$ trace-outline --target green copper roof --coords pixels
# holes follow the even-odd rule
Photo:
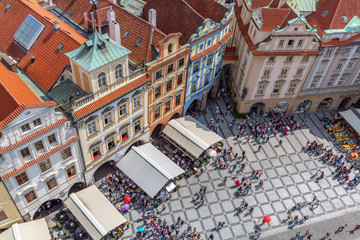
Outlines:
[[[344,32],[351,33],[360,33],[360,18],[358,16],[354,16],[351,20],[346,26],[344,29],[331,29],[325,30],[325,33],[329,34],[340,33],[346,33]]]
[[[311,11],[312,12],[316,11],[316,0],[288,0],[287,3],[293,8],[300,12],[307,12]]]
[[[65,54],[67,56],[76,63],[84,69],[89,72],[105,65],[118,59],[131,53],[132,52],[121,45],[112,40],[107,34],[100,35],[97,31],[94,31],[87,41],[82,45],[76,49],[72,51]]]

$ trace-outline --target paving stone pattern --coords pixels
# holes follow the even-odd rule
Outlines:
[[[238,131],[230,131],[228,127],[232,120],[233,116],[226,116],[226,121],[220,124],[221,130],[219,134],[225,139],[225,147],[233,146],[233,152],[241,154],[242,150],[246,150],[245,171],[237,179],[235,171],[230,174],[228,169],[217,170],[211,161],[205,168],[205,172],[200,176],[193,176],[187,179],[183,179],[178,182],[181,187],[178,192],[174,193],[172,199],[165,203],[167,209],[160,215],[170,224],[175,223],[178,216],[182,218],[189,224],[197,229],[203,239],[207,239],[212,232],[216,239],[248,239],[254,237],[254,228],[266,214],[271,217],[271,223],[262,226],[262,237],[270,236],[287,230],[287,210],[293,207],[298,202],[311,201],[314,193],[321,202],[320,207],[311,210],[308,206],[292,214],[297,215],[301,218],[306,215],[310,216],[309,222],[316,222],[327,217],[334,217],[339,215],[341,211],[350,211],[356,208],[360,199],[357,188],[353,189],[348,189],[333,178],[332,172],[333,168],[324,164],[316,157],[310,156],[302,151],[303,146],[309,141],[316,140],[328,146],[332,144],[326,132],[321,130],[322,125],[320,119],[326,116],[332,117],[336,112],[318,112],[309,114],[306,118],[308,126],[290,133],[285,137],[280,134],[270,137],[269,142],[262,145],[262,149],[258,151],[258,144],[252,139],[248,143],[247,136],[243,136],[237,141],[233,140]],[[234,182],[244,176],[249,177],[253,169],[261,169],[265,172],[261,178],[265,181],[263,188],[257,189],[258,180],[253,180],[252,190],[244,197],[234,197]],[[225,109],[224,103],[220,100],[210,102],[208,105],[209,113],[195,116],[198,120],[207,126],[211,119],[215,118],[215,106]],[[140,217],[140,212],[133,210],[124,216],[132,222],[131,231],[126,231],[123,239],[132,239],[135,235],[135,231],[142,223],[137,221]],[[195,193],[199,191],[200,185],[208,186],[203,206],[199,208],[192,201]],[[235,210],[244,198],[249,204],[249,208],[254,206],[254,211],[251,216],[246,211],[238,215]],[[317,182],[311,177],[317,169],[325,172],[325,178]],[[219,221],[225,221],[225,226],[218,232],[214,230]],[[222,184],[224,177],[229,177],[226,187]],[[304,120],[304,114],[298,114],[296,119]],[[279,139],[283,139],[283,144],[279,146]],[[230,166],[236,162],[232,161]]]

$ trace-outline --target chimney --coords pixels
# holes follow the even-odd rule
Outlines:
[[[156,10],[154,9],[150,9],[148,13],[149,22],[155,27],[156,27]]]
[[[121,44],[121,38],[120,29],[120,25],[116,22],[115,13],[112,9],[108,12],[109,31],[111,33],[109,34],[111,39],[119,44]]]
[[[33,65],[35,62],[35,56],[31,56],[29,57],[30,59],[30,65]]]
[[[60,28],[59,22],[55,20],[54,22],[53,20],[53,24],[54,30],[56,33]]]
[[[1,59],[3,63],[14,72],[17,72],[18,70],[17,61],[16,61],[10,56],[8,56],[4,53],[0,53],[0,61]]]
[[[53,3],[52,0],[49,0],[48,3],[51,9],[54,5]]]

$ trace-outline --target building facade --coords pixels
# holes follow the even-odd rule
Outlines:
[[[149,116],[150,136],[159,133],[167,124],[171,118],[182,116],[183,112],[186,81],[186,72],[188,64],[189,49],[189,45],[180,46],[179,39],[181,35],[179,32],[175,34],[170,34],[160,42],[159,57],[155,60],[147,64],[147,71],[151,78],[151,85],[149,89]]]
[[[299,14],[289,7],[286,2],[282,1],[269,3],[266,1],[253,2],[243,1],[237,1],[238,5],[236,9],[237,23],[233,31],[236,32],[234,36],[233,43],[236,49],[239,60],[237,66],[231,66],[228,81],[228,85],[233,92],[233,99],[237,101],[236,110],[243,113],[254,112],[261,114],[272,110],[284,112],[294,112],[293,106],[303,84],[305,78],[309,72],[319,48],[319,44],[316,35],[316,30],[311,27],[303,15]]]
[[[34,218],[41,207],[46,205],[47,209],[51,208],[55,203],[59,203],[68,196],[72,186],[79,182],[84,182],[82,174],[83,170],[78,143],[79,138],[76,134],[76,130],[62,113],[55,110],[56,102],[46,100],[46,96],[41,93],[19,69],[17,73],[11,72],[3,64],[0,68],[2,74],[1,85],[2,90],[1,97],[1,102],[9,104],[2,109],[2,120],[0,124],[1,136],[0,141],[1,169],[0,173],[1,179],[20,213],[26,221]]]
[[[78,48],[66,54],[69,57],[73,75],[72,79],[88,94],[76,100],[72,104],[72,114],[78,130],[85,167],[85,176],[87,185],[97,180],[94,176],[97,169],[103,164],[108,162],[113,163],[117,163],[131,146],[149,141],[148,112],[148,99],[149,77],[146,73],[144,67],[134,71],[129,68],[128,55],[130,51],[110,38],[108,34],[101,35],[95,30],[86,42]]]
[[[321,40],[321,45],[319,54],[316,58],[311,70],[307,76],[302,89],[296,102],[298,111],[335,110],[342,110],[351,106],[360,107],[360,23],[359,15],[360,7],[354,3],[344,3],[344,1],[333,0],[331,1],[319,1],[317,4],[319,11],[313,13],[308,16],[309,23],[319,26],[317,29]],[[318,24],[318,19],[323,19],[325,24]]]
[[[0,231],[2,231],[9,228],[15,223],[19,223],[23,222],[23,219],[18,210],[7,190],[3,182],[0,182]]]

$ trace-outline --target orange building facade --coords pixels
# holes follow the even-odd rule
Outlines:
[[[186,73],[190,50],[188,44],[180,46],[179,39],[181,37],[181,33],[173,33],[168,35],[160,41],[159,55],[157,59],[147,64],[147,70],[151,78],[152,83],[149,89],[149,115],[150,137],[153,133],[156,134],[163,129],[172,118],[176,118],[182,116],[183,112],[186,83]]]

